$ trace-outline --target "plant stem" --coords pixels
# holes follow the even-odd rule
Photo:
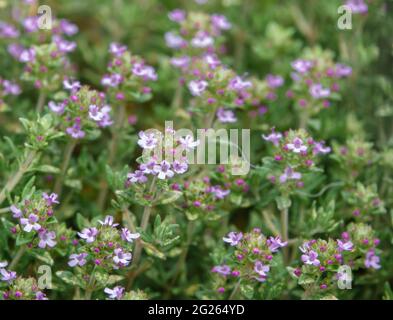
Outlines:
[[[10,193],[20,181],[24,174],[29,170],[31,165],[37,156],[37,152],[34,150],[29,150],[24,160],[19,167],[17,172],[11,175],[9,179],[4,187],[0,193],[0,204],[2,204],[6,197],[7,192]]]
[[[62,191],[63,183],[70,160],[73,152],[76,145],[76,141],[73,140],[68,143],[64,152],[64,154],[63,161],[61,166],[60,173],[57,177],[56,181],[55,182],[54,191],[60,198]]]
[[[138,265],[140,260],[143,246],[142,241],[138,239],[135,246],[134,254],[133,258],[133,262],[132,262],[134,267],[137,268]],[[142,231],[146,231],[151,213],[152,207],[153,206],[145,206],[144,209],[143,213],[140,227]],[[136,276],[136,273],[131,271],[128,275],[128,279],[127,290],[131,288]],[[155,187],[156,185],[156,177],[154,177],[151,183],[149,190],[149,194],[152,195],[154,200]]]
[[[125,111],[125,106],[121,105],[117,107],[118,111],[116,115],[115,120],[114,127],[112,133],[112,138],[109,147],[108,165],[112,165],[116,157],[117,150],[119,138],[119,132],[123,125],[126,112]],[[99,210],[102,211],[105,205],[108,193],[108,184],[105,180],[101,180],[101,187],[97,202]]]
[[[283,208],[281,211],[281,225],[282,231],[281,230],[283,242],[284,241],[288,241],[288,208]],[[283,251],[284,255],[284,263],[287,263],[288,261],[289,252],[288,250],[288,246],[286,246]]]
[[[91,300],[91,296],[94,290],[95,275],[96,267],[95,265],[94,268],[90,276],[89,282],[87,286],[85,291],[85,295],[84,299],[87,300]]]
[[[239,290],[241,282],[241,280],[239,279],[236,284],[233,290],[228,299],[229,300],[234,300],[234,299],[236,295]]]
[[[9,266],[9,269],[11,270],[15,269],[14,268],[17,264],[24,254],[26,250],[26,246],[21,246],[14,257]]]
[[[39,94],[39,95],[36,107],[36,111],[37,113],[41,113],[45,104],[46,96],[46,94],[41,90]]]

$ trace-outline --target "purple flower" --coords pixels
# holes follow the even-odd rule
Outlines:
[[[157,146],[158,140],[155,135],[155,134],[151,132],[145,133],[144,131],[140,131],[138,135],[139,136],[138,145],[144,149],[153,149]]]
[[[212,46],[214,43],[214,39],[206,32],[202,31],[198,31],[194,38],[191,41],[191,45],[196,48],[206,48]]]
[[[179,138],[179,142],[186,151],[190,151],[194,149],[200,144],[200,140],[194,140],[194,139],[191,135],[187,135],[187,136]]]
[[[169,12],[168,16],[171,21],[176,22],[181,22],[185,20],[186,16],[186,12],[184,10],[176,9],[170,12]]]
[[[291,143],[286,144],[286,148],[287,146],[288,150],[292,150],[295,153],[299,153],[306,152],[307,150],[307,146],[303,144],[303,142],[301,138],[295,137]]]
[[[180,48],[184,46],[186,42],[185,41],[182,37],[177,35],[172,32],[168,32],[165,34],[165,38],[166,44],[169,48],[176,49]]]
[[[266,78],[267,83],[270,88],[275,88],[279,87],[283,85],[284,81],[282,77],[278,75],[276,76],[277,75],[268,74]]]
[[[22,62],[26,63],[29,62],[33,62],[35,59],[36,54],[34,48],[27,48],[29,49],[24,49],[19,56],[19,61]]]
[[[237,119],[233,111],[229,110],[225,110],[224,108],[219,108],[216,113],[218,120],[222,123],[233,123],[237,121]]]
[[[24,49],[25,48],[21,45],[17,43],[12,43],[8,45],[7,50],[12,57],[18,60],[19,60],[19,58]]]
[[[313,62],[308,60],[298,59],[291,63],[292,68],[298,72],[302,74],[304,74],[308,72],[313,65]]]
[[[127,177],[127,181],[130,183],[146,183],[148,179],[144,174],[145,174],[144,172],[140,170],[136,170],[136,171],[132,173],[128,173]]]
[[[85,228],[81,231],[83,232],[78,232],[78,235],[88,243],[91,243],[95,241],[96,237],[98,234],[98,230],[94,227],[90,228]]]
[[[55,36],[57,37],[54,37],[54,41],[57,46],[58,50],[63,53],[66,53],[74,51],[76,48],[76,43],[71,41],[68,41],[64,39],[59,36]]]
[[[107,215],[104,220],[105,221],[98,220],[99,223],[104,226],[106,225],[111,227],[115,227],[119,225],[118,223],[114,223],[114,219],[113,216]]]
[[[283,242],[279,236],[276,237],[270,237],[267,241],[268,246],[270,250],[270,251],[274,253],[278,251],[279,248],[284,247],[289,243],[287,241]]]
[[[188,56],[182,56],[180,57],[175,57],[171,59],[171,63],[174,67],[181,68],[187,68],[189,65],[190,61],[190,57]]]
[[[77,92],[81,87],[81,85],[79,81],[71,81],[70,79],[66,79],[63,81],[63,85],[65,89],[71,91],[73,93]]]
[[[280,177],[280,183],[284,183],[288,180],[300,180],[302,176],[301,173],[293,171],[294,170],[290,167],[287,167],[284,171],[284,172]]]
[[[249,81],[243,81],[243,80],[240,76],[236,76],[236,77],[230,80],[229,85],[229,89],[236,91],[241,91],[245,89],[250,88],[252,87],[252,83]]]
[[[381,267],[380,263],[380,259],[379,257],[375,255],[375,253],[373,249],[371,249],[367,252],[366,257],[364,263],[366,267],[367,268],[380,269]]]
[[[49,196],[47,193],[43,193],[42,196],[45,201],[46,199],[46,202],[48,206],[52,206],[54,204],[59,204],[58,197],[59,196],[55,193],[51,193]]]
[[[320,261],[317,259],[318,255],[319,254],[312,250],[311,249],[308,253],[304,253],[301,257],[302,260],[305,264],[310,265],[318,266],[320,265]]]
[[[240,242],[243,237],[243,234],[241,232],[235,233],[237,232],[231,232],[226,236],[228,237],[223,237],[223,241],[230,244],[232,246],[237,246],[239,242]]]
[[[8,282],[12,282],[15,278],[16,280],[16,272],[12,271],[8,271],[4,269],[0,269],[1,279],[3,281]]]
[[[213,25],[216,29],[223,30],[229,30],[232,26],[225,16],[216,14],[214,14],[211,16],[211,20]]]
[[[48,300],[48,299],[45,294],[41,291],[37,291],[39,292],[36,292],[36,300]]]
[[[138,233],[131,233],[128,228],[122,228],[121,231],[121,237],[123,240],[131,243],[136,239],[140,238],[140,234]]]
[[[331,148],[330,147],[326,147],[324,146],[324,142],[316,142],[314,145],[313,149],[313,153],[314,155],[321,154],[326,154],[331,152]]]
[[[59,26],[62,32],[68,36],[71,36],[77,33],[78,31],[78,27],[74,24],[65,19],[61,19],[59,23]]]
[[[351,241],[347,241],[345,242],[338,239],[337,242],[339,250],[340,251],[352,251],[354,247],[353,243]]]
[[[127,47],[124,45],[117,43],[111,43],[109,47],[109,52],[113,55],[117,57],[119,57],[123,55],[127,50]]]
[[[346,3],[347,6],[349,6],[352,12],[353,13],[366,14],[368,11],[368,5],[363,1],[365,0],[347,0]]]
[[[8,263],[7,261],[0,261],[0,269],[2,269],[6,267],[7,267]]]
[[[51,101],[49,101],[48,104],[49,109],[53,112],[59,115],[63,114],[65,109],[66,104],[64,102],[56,104],[55,102]]]
[[[217,266],[213,267],[212,272],[220,274],[224,276],[226,276],[230,274],[231,272],[231,268],[227,265],[223,265],[221,266]]]
[[[110,75],[104,75],[101,80],[101,84],[106,87],[116,87],[123,81],[123,77],[119,74],[112,74]]]
[[[174,176],[174,172],[171,170],[171,166],[170,163],[164,160],[161,163],[154,166],[154,173],[157,174],[157,177],[162,180],[167,179],[165,178],[170,178]]]
[[[213,186],[208,190],[212,193],[214,193],[216,199],[224,199],[228,194],[229,196],[230,190],[224,190],[219,186]]]
[[[90,105],[89,108],[89,118],[97,122],[101,121],[104,117],[104,114],[97,105]]]
[[[113,260],[117,266],[126,266],[130,263],[132,256],[132,254],[130,253],[124,252],[123,249],[119,248],[116,249],[114,251],[115,256],[114,254]]]
[[[282,136],[282,134],[280,133],[276,133],[274,128],[272,128],[272,132],[267,136],[263,135],[262,136],[264,140],[272,142],[276,147],[279,145],[279,141],[281,140]]]
[[[12,25],[0,21],[0,38],[15,38],[19,37],[19,31]]]
[[[20,223],[25,226],[24,227],[23,230],[29,233],[29,231],[30,233],[33,229],[37,231],[41,229],[41,226],[37,223],[39,220],[38,216],[34,214],[31,214],[27,217],[29,218],[22,218],[20,219]]]
[[[23,216],[22,211],[15,206],[16,205],[11,205],[10,209],[13,214],[13,217],[18,219],[22,217]]]
[[[43,249],[47,247],[45,246],[53,247],[56,245],[56,241],[53,240],[56,239],[56,233],[52,231],[42,230],[39,232],[39,236],[40,240],[38,246]]]
[[[21,93],[21,89],[20,89],[19,85],[14,82],[8,80],[4,80],[2,84],[3,84],[4,91],[3,92],[4,95],[10,94],[11,95],[18,95]]]
[[[264,265],[261,261],[257,260],[254,265],[254,270],[258,275],[257,279],[262,282],[265,281],[266,277],[267,277],[267,273],[270,271],[270,267],[268,265]]]
[[[126,289],[120,286],[117,286],[112,289],[108,288],[105,288],[104,291],[107,295],[108,294],[110,299],[121,300],[124,295],[125,290]]]
[[[23,27],[25,28],[26,32],[30,33],[31,32],[35,32],[39,30],[38,21],[38,17],[36,16],[29,16],[31,17],[27,17],[23,22]]]
[[[206,89],[208,85],[208,84],[206,81],[202,80],[193,80],[188,83],[188,87],[190,91],[193,96],[200,96]]]
[[[210,68],[214,70],[215,69],[219,66],[221,65],[221,61],[219,59],[216,54],[206,54],[204,57],[205,62],[209,65]]]
[[[158,77],[153,67],[145,65],[142,63],[137,63],[133,65],[132,70],[133,74],[137,76],[142,77],[145,81],[149,80],[154,81],[156,81]]]
[[[312,97],[317,98],[315,99],[325,98],[329,96],[330,94],[330,89],[328,88],[322,88],[324,87],[320,84],[314,84],[310,87],[309,91]]]
[[[82,266],[86,264],[87,260],[85,258],[89,255],[86,253],[82,253],[78,254],[72,254],[70,255],[70,259],[68,263],[68,264],[70,267],[74,267],[78,265],[78,266]]]
[[[183,174],[184,173],[188,170],[188,166],[187,162],[183,161],[180,161],[176,160],[172,163],[172,167],[175,173],[179,174]]]
[[[349,66],[342,64],[336,64],[335,67],[335,76],[339,78],[344,77],[346,77],[352,74],[352,68]]]
[[[85,132],[81,130],[81,127],[79,123],[75,123],[72,127],[68,127],[65,132],[73,138],[76,139],[81,139],[85,137]]]
[[[150,159],[147,163],[144,163],[140,164],[139,168],[142,173],[145,174],[154,174],[154,167],[157,163],[154,159]]]
[[[106,105],[101,108],[101,112],[103,116],[101,120],[96,123],[101,127],[105,127],[109,126],[113,124],[113,122],[111,119],[110,115],[111,107],[107,105]]]

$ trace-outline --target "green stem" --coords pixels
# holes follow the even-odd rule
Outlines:
[[[282,229],[281,234],[283,241],[288,241],[288,208],[283,208],[281,211],[281,227]],[[284,263],[287,263],[289,254],[288,246],[286,246],[283,251],[284,255]]]
[[[143,246],[142,241],[141,242],[139,238],[136,243],[133,257],[133,261],[132,263],[134,268],[137,268],[140,260]],[[152,206],[145,206],[144,209],[143,213],[140,227],[142,231],[146,231],[150,217],[152,209]],[[132,271],[128,274],[128,280],[127,289],[129,290],[132,286],[133,283],[135,279],[136,273]],[[149,194],[152,195],[154,200],[154,196],[156,184],[156,177],[154,177],[151,183],[149,190]]]
[[[77,141],[73,140],[68,143],[64,152],[62,165],[61,166],[60,173],[57,177],[56,181],[55,182],[54,191],[59,197],[61,196],[64,179],[65,178],[67,169],[73,152],[76,145],[76,142]]]
[[[95,276],[96,266],[95,266],[90,276],[89,282],[87,286],[85,291],[85,295],[84,299],[87,300],[91,300],[92,293],[94,292]]]
[[[26,250],[26,246],[21,246],[14,257],[9,266],[9,269],[11,270],[15,269],[14,268],[20,260],[24,254]]]
[[[36,158],[38,153],[34,150],[30,150],[26,155],[24,160],[21,164],[18,169],[18,171],[11,175],[9,179],[4,187],[0,193],[0,204],[2,204],[6,197],[6,194],[11,192],[20,181],[25,173],[29,170],[33,162]]]
[[[126,112],[125,106],[121,105],[117,107],[118,111],[115,118],[114,130],[112,132],[112,139],[110,143],[109,148],[108,165],[112,166],[116,157],[117,150],[119,139],[119,132],[123,125]],[[101,180],[101,185],[100,192],[97,201],[98,207],[101,212],[104,208],[109,190],[107,189],[109,188],[108,184],[105,180]]]
[[[238,292],[240,287],[241,281],[240,279],[239,279],[236,284],[233,290],[228,299],[229,300],[234,300],[234,299]]]
[[[45,104],[46,96],[46,94],[41,90],[39,94],[39,95],[36,107],[36,111],[37,113],[41,113]]]

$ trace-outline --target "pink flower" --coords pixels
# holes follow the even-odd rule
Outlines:
[[[317,259],[318,255],[319,254],[312,250],[311,249],[308,253],[304,253],[301,257],[302,260],[305,264],[310,265],[318,266],[320,265],[320,261]]]
[[[208,85],[208,84],[206,81],[202,80],[193,80],[189,82],[188,87],[190,91],[193,96],[200,96],[206,89]]]
[[[133,241],[134,240],[140,238],[140,234],[138,233],[132,233],[126,228],[122,228],[121,231],[121,238],[125,241],[132,243]]]
[[[211,20],[214,27],[220,30],[229,30],[232,26],[225,16],[216,14],[214,14],[211,16]]]
[[[117,57],[121,57],[127,50],[127,47],[124,45],[117,43],[111,43],[109,47],[109,52],[113,55]]]
[[[16,205],[11,205],[10,209],[13,214],[13,217],[18,219],[22,217],[23,215],[22,211],[15,206]]]
[[[43,199],[47,201],[46,202],[48,206],[52,206],[54,204],[59,204],[58,197],[59,196],[55,193],[51,193],[49,196],[47,193],[43,193],[42,196]]]
[[[237,121],[237,119],[233,111],[229,110],[225,110],[224,108],[219,108],[216,113],[218,120],[222,123],[233,123]]]
[[[267,277],[267,273],[270,271],[270,267],[268,265],[264,265],[261,261],[257,260],[254,265],[254,270],[258,275],[257,280],[262,282],[265,281],[266,277]]]
[[[278,75],[276,76],[277,75],[268,74],[266,78],[267,83],[270,88],[275,88],[279,87],[283,85],[284,81],[282,77]]]
[[[90,228],[85,228],[81,231],[83,232],[78,232],[78,235],[88,243],[91,243],[95,241],[96,237],[98,234],[98,230],[94,227]]]
[[[68,264],[70,267],[74,267],[78,265],[78,266],[82,266],[86,264],[87,260],[85,258],[89,255],[86,253],[83,253],[79,254],[72,254],[70,255],[70,259],[68,263]]]
[[[243,237],[243,234],[241,232],[235,233],[237,232],[231,232],[225,237],[223,237],[223,241],[230,244],[232,246],[237,246]]]
[[[157,174],[157,177],[162,180],[173,177],[174,176],[174,172],[171,170],[171,166],[170,163],[164,160],[161,163],[154,166],[154,173]]]
[[[157,146],[158,140],[155,135],[154,133],[145,133],[144,131],[140,131],[142,132],[139,132],[139,136],[138,145],[142,147],[144,149],[153,149]]]
[[[200,144],[200,140],[195,140],[194,142],[194,138],[190,135],[187,135],[187,136],[179,138],[179,142],[186,151],[190,151],[194,149]]]
[[[46,246],[53,247],[56,245],[56,240],[55,242],[56,236],[55,232],[51,231],[43,230],[39,232],[39,237],[40,241],[39,242],[38,247],[42,248],[46,248]]]
[[[187,162],[183,161],[180,161],[176,160],[172,163],[172,167],[175,173],[179,174],[183,174],[184,173],[188,170],[188,166]]]
[[[170,12],[169,12],[168,16],[171,21],[176,22],[181,22],[185,20],[186,16],[186,12],[184,10],[176,9]]]
[[[302,176],[301,173],[293,171],[294,170],[290,167],[287,167],[284,172],[280,177],[280,183],[284,183],[288,180],[300,180]]]
[[[68,127],[65,132],[73,138],[76,139],[81,139],[85,137],[85,132],[81,130],[81,127],[79,123],[75,123],[72,127]]]
[[[114,251],[115,256],[114,254],[113,260],[117,266],[122,267],[122,266],[126,266],[130,263],[132,256],[132,254],[130,253],[124,252],[123,249],[119,248],[116,249]]]
[[[340,251],[352,251],[354,247],[353,243],[350,241],[348,241],[344,242],[338,239],[337,242],[339,250]]]
[[[24,226],[23,230],[29,233],[29,231],[30,233],[33,229],[37,231],[41,229],[40,223],[39,225],[38,223],[39,219],[37,215],[33,214],[31,214],[27,217],[29,218],[21,218],[20,221],[23,226],[24,224]]]
[[[279,248],[284,247],[289,243],[287,241],[283,242],[279,236],[276,237],[270,237],[267,241],[268,246],[271,252],[277,252]]]
[[[176,49],[178,49],[184,46],[186,42],[185,41],[181,36],[177,35],[172,32],[168,32],[165,34],[165,38],[166,44],[169,48]]]
[[[244,81],[241,77],[237,76],[235,78],[231,79],[229,85],[229,89],[236,91],[241,91],[245,89],[250,88],[252,87],[252,83],[249,81]]]
[[[51,101],[49,101],[48,104],[49,109],[53,112],[59,115],[63,114],[65,109],[66,104],[64,102],[56,104],[55,102]]]
[[[125,292],[125,288],[124,288],[120,286],[117,286],[112,289],[108,288],[105,288],[104,291],[108,295],[110,299],[121,300],[123,297]]]
[[[302,74],[304,74],[308,72],[313,65],[312,61],[299,59],[294,61],[291,64],[292,68],[296,70],[298,72]]]
[[[365,264],[366,268],[380,269],[381,267],[380,263],[380,259],[379,257],[375,255],[375,253],[373,249],[371,249],[367,252],[366,256],[364,264]]]
[[[289,149],[287,150],[291,150],[295,153],[299,153],[308,151],[307,150],[307,146],[303,144],[303,140],[297,137],[293,139],[292,143],[289,143],[285,146]]]
[[[312,97],[317,98],[315,99],[325,98],[329,96],[330,96],[330,89],[328,88],[322,88],[324,87],[320,84],[314,84],[310,87],[309,91]]]
[[[115,227],[119,225],[118,223],[114,223],[114,219],[113,216],[107,215],[104,220],[105,221],[98,220],[98,221],[101,225],[106,226]]]
[[[212,46],[214,43],[214,39],[206,32],[202,31],[198,31],[198,32],[195,36],[191,41],[191,45],[196,48],[206,48]]]
[[[274,128],[272,128],[272,132],[267,136],[263,135],[262,136],[264,140],[272,142],[276,147],[279,145],[279,141],[281,140],[282,136],[282,134],[280,133],[276,133]]]

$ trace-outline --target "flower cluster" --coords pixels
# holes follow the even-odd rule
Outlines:
[[[364,0],[346,0],[345,5],[349,7],[350,8],[352,13],[359,14],[363,14],[361,15],[367,14],[368,10],[368,7],[367,2],[366,4]]]
[[[18,224],[12,228],[11,233],[18,234],[18,238],[28,245],[29,248],[36,247],[43,249],[49,249],[55,247],[57,243],[56,226],[56,220],[53,208],[56,204],[59,204],[58,197],[55,193],[48,194],[46,193],[35,193],[28,199],[23,200],[21,203],[13,204],[10,208],[14,218],[18,220]]]
[[[2,269],[2,265],[6,265],[6,262],[0,262],[0,268],[1,276],[0,280],[6,282],[7,286],[2,291],[1,286],[2,288],[1,282],[0,283],[0,292],[4,300],[48,300],[45,294],[40,290],[38,285],[36,279],[32,278],[27,278],[17,277],[16,272],[9,272],[4,269]]]
[[[225,203],[224,199],[228,197],[231,191],[223,185],[213,184],[210,178],[207,176],[200,180],[193,180],[187,181],[182,184],[176,183],[172,185],[172,189],[178,191],[182,191],[184,200],[182,203],[182,207],[188,219],[193,220],[198,218],[202,220],[216,220],[221,216],[220,207]]]
[[[225,288],[223,287],[226,282],[231,279],[242,279],[242,282],[265,282],[271,270],[272,262],[274,254],[287,245],[287,242],[283,242],[280,237],[267,237],[261,233],[260,228],[255,228],[252,232],[244,234],[240,232],[230,232],[227,236],[223,237],[223,241],[228,244],[233,248],[231,255],[223,264],[215,266],[212,270],[212,272],[219,274],[220,278],[218,282],[218,292],[224,292]]]
[[[133,233],[128,229],[126,227],[118,228],[119,224],[115,223],[113,216],[106,216],[103,221],[98,221],[99,225],[98,227],[86,227],[80,232],[78,234],[82,242],[69,257],[68,265],[71,267],[79,267],[86,268],[94,266],[102,270],[109,272],[113,270],[121,269],[126,267],[130,264],[132,257],[131,251],[133,241],[141,236],[137,233]]]
[[[93,136],[93,131],[99,128],[103,128],[112,125],[111,115],[110,117],[111,108],[106,102],[106,97],[104,93],[89,89],[87,86],[81,86],[77,81],[64,80],[64,88],[70,91],[70,95],[68,98],[58,102],[50,101],[48,103],[48,108],[59,117],[62,126],[65,127],[65,133],[73,139],[82,139],[90,132]]]
[[[318,156],[326,154],[330,152],[331,148],[326,146],[323,141],[316,141],[305,131],[301,129],[295,131],[293,130],[288,131],[283,134],[275,131],[274,127],[269,135],[262,135],[263,139],[272,143],[276,151],[274,155],[274,161],[276,165],[274,171],[279,171],[278,174],[268,176],[272,183],[277,183],[281,190],[287,193],[296,188],[303,187],[304,183],[302,179],[304,174],[315,168],[315,166],[318,161]]]
[[[175,130],[167,128],[164,135],[158,131],[143,131],[139,132],[139,136],[138,145],[143,149],[142,162],[139,166],[139,169],[128,174],[127,179],[127,185],[138,184],[145,184],[148,180],[148,176],[154,176],[161,180],[166,180],[175,176],[175,174],[184,174],[188,169],[189,165],[186,156],[187,152],[193,151],[199,144],[199,140],[195,140],[191,135],[181,136],[177,135]],[[162,158],[165,153],[165,160],[158,161],[158,157]]]
[[[3,79],[0,76],[0,112],[4,111],[8,108],[4,100],[5,97],[11,95],[16,96],[20,94],[21,93],[21,89],[19,85],[18,84],[14,82],[9,80]]]
[[[120,286],[116,286],[112,288],[108,288],[108,287],[104,289],[104,291],[107,295],[109,300],[147,300],[147,296],[144,292],[139,290],[135,291],[126,292],[125,288]]]
[[[101,78],[101,83],[107,90],[111,98],[121,101],[123,100],[136,101],[147,101],[151,96],[151,92],[150,83],[158,79],[157,73],[153,67],[145,63],[143,59],[130,53],[125,45],[117,43],[111,43],[109,49],[111,59],[108,65],[107,73]]]
[[[335,63],[330,52],[325,52],[318,49],[307,51],[304,55],[304,57],[294,60],[291,64],[293,71],[291,75],[294,82],[291,88],[287,93],[287,98],[294,99],[297,107],[311,115],[318,113],[321,109],[330,107],[331,101],[339,99],[340,84],[339,83],[340,79],[350,76],[352,72],[352,68],[343,64]]]
[[[366,221],[370,221],[373,215],[382,214],[387,213],[383,202],[378,195],[376,185],[365,186],[361,183],[357,183],[355,187],[347,190],[343,192],[343,197],[350,206],[350,211],[351,215],[356,219]]]
[[[357,138],[346,141],[346,145],[340,145],[334,142],[333,147],[334,153],[331,157],[338,162],[344,173],[350,180],[354,180],[367,168],[374,162],[376,158],[376,154],[372,148],[373,144],[362,140]]]
[[[165,35],[165,40],[168,47],[179,51],[183,55],[196,56],[206,52],[212,53],[220,49],[220,45],[222,42],[222,32],[231,29],[231,24],[224,16],[216,14],[210,15],[202,13],[193,12],[187,13],[181,9],[177,9],[170,12],[168,16],[170,20],[178,24],[180,30],[167,32]]]
[[[377,255],[376,247],[379,243],[379,239],[375,238],[373,230],[369,226],[362,224],[349,224],[347,232],[343,232],[340,239],[335,240],[329,239],[328,241],[320,239],[315,239],[307,241],[300,247],[302,266],[292,270],[293,275],[298,279],[299,284],[303,286],[308,294],[325,293],[330,290],[336,289],[339,281],[352,281],[352,271],[360,269],[378,269],[381,267],[379,263],[381,261]],[[346,269],[348,267],[350,271]]]

